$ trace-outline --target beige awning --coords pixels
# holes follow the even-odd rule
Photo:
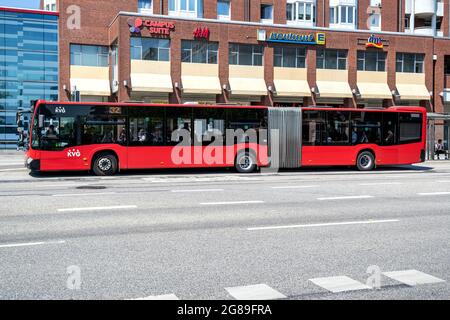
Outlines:
[[[293,97],[303,97],[310,96],[311,94],[308,82],[305,80],[275,80],[274,83],[276,92],[276,96]]]
[[[251,95],[256,96],[267,95],[267,88],[264,79],[260,78],[229,78],[229,81],[232,95]]]
[[[173,92],[172,82],[170,74],[162,74],[140,73],[131,73],[131,82],[132,90],[136,92],[156,92],[169,93]]]
[[[182,81],[183,93],[192,94],[221,94],[222,92],[220,81],[218,77],[201,76],[182,76]]]
[[[396,86],[401,99],[404,100],[429,100],[430,98],[430,94],[428,90],[425,85],[419,84],[397,84]]]
[[[72,90],[76,90],[80,92],[81,95],[106,96],[111,96],[111,90],[109,80],[100,79],[78,78],[70,78],[70,82]]]
[[[321,98],[352,98],[353,96],[351,89],[348,83],[349,82],[333,81],[316,81],[317,85],[320,95]]]
[[[392,99],[392,94],[387,83],[365,82],[358,82],[357,85],[362,99]]]

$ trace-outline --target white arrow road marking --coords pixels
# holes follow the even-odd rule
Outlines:
[[[225,288],[226,291],[233,297],[238,300],[266,300],[283,299],[287,297],[269,286],[265,284],[258,284],[256,285],[242,286]]]
[[[445,280],[430,275],[413,269],[414,270],[395,271],[387,272],[383,272],[383,275],[400,282],[405,284],[409,286],[414,286],[418,285],[438,283],[445,282]]]
[[[372,288],[364,284],[349,277],[345,276],[337,276],[333,277],[327,277],[308,279],[310,281],[319,286],[331,292],[336,293],[342,292],[359,290],[372,289]]]
[[[181,300],[174,294],[165,294],[167,295],[163,295],[151,296],[145,297],[133,299],[129,299],[132,300]]]

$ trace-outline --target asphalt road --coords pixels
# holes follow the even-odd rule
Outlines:
[[[205,170],[126,172],[115,177],[99,178],[84,174],[45,175],[33,178],[21,166],[21,158],[0,154],[0,299],[137,299],[141,298],[198,299],[446,299],[450,299],[450,162],[435,162],[414,166],[379,169],[371,173],[362,173],[349,169],[302,170],[269,174],[240,175],[228,170],[215,171]]]

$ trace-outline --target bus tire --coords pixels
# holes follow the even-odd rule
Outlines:
[[[254,155],[248,151],[240,151],[236,157],[235,162],[235,169],[240,173],[251,173],[255,171],[257,167],[257,164],[256,159]]]
[[[116,156],[111,153],[107,152],[103,152],[98,154],[94,157],[92,168],[92,169],[95,175],[100,176],[110,176],[116,174],[118,169],[118,162]]]
[[[357,167],[359,171],[370,171],[374,169],[375,167],[375,157],[373,153],[369,151],[363,151],[358,155],[357,160]]]

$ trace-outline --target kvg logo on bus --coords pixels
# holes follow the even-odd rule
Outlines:
[[[81,157],[81,152],[77,149],[69,149],[67,152],[67,157],[70,158],[77,158]]]

